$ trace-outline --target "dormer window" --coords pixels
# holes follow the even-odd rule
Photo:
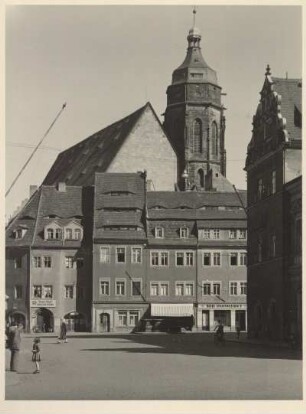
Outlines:
[[[74,239],[76,240],[80,240],[81,238],[81,230],[79,229],[75,229],[74,234]]]
[[[47,228],[46,231],[46,239],[51,240],[58,240],[62,239],[62,229],[60,228]]]
[[[72,221],[66,225],[68,225],[69,226],[64,228],[65,240],[82,240],[83,233],[82,228],[80,228],[79,224],[76,223]]]
[[[155,227],[155,238],[164,238],[164,231],[163,227]]]
[[[48,229],[47,230],[47,239],[52,240],[50,239],[54,239],[54,230],[50,228]]]
[[[184,239],[188,238],[189,234],[189,229],[186,227],[181,227],[180,230],[180,238],[184,238]]]
[[[24,236],[27,230],[23,228],[17,228],[14,232],[14,238],[17,239],[22,239]]]

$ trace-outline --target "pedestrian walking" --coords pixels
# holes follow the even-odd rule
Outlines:
[[[63,341],[66,343],[68,342],[67,339],[66,335],[67,333],[67,329],[66,324],[63,319],[62,321],[61,319],[60,334],[58,339],[58,343],[62,343],[60,342]]]
[[[33,342],[32,355],[32,361],[35,362],[36,370],[32,373],[36,374],[40,373],[40,365],[39,363],[41,359],[40,354],[40,338],[35,338]]]
[[[219,319],[217,326],[215,328],[215,332],[217,343],[221,343],[224,344],[224,327],[220,320]]]
[[[22,324],[17,325],[17,321],[12,321],[11,325],[8,331],[8,338],[7,343],[11,353],[10,364],[10,371],[13,372],[17,372],[19,357],[19,353],[21,345],[21,332],[23,328]]]

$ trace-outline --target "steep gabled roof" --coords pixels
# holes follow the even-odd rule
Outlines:
[[[94,182],[94,176],[95,172],[102,172],[106,171],[121,147],[140,118],[146,109],[151,109],[156,117],[155,113],[150,103],[148,103],[128,116],[110,125],[77,144],[60,153],[45,179],[43,185],[52,185],[58,182],[65,182],[69,185],[92,185]]]
[[[298,127],[295,122],[294,118],[295,106],[301,114],[302,100],[302,83],[301,79],[287,79],[272,77],[274,89],[281,97],[281,113],[284,118],[286,118],[286,128],[289,135],[289,139],[296,140],[302,139],[301,127]]]

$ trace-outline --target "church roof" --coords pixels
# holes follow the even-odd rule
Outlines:
[[[150,103],[148,103],[131,114],[99,131],[75,145],[60,153],[46,177],[43,183],[45,185],[52,185],[58,182],[65,182],[69,185],[93,185],[95,172],[102,172],[106,171],[121,147],[129,135],[131,131],[146,109],[151,110],[156,115]]]
[[[286,118],[286,128],[289,135],[289,139],[296,140],[301,140],[302,138],[301,127],[297,126],[295,120],[295,111],[297,110],[301,115],[302,111],[302,83],[301,79],[286,79],[282,78],[272,77],[274,90],[281,96],[281,113],[284,118]]]

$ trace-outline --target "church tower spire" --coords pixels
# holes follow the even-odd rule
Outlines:
[[[189,31],[187,38],[188,44],[186,56],[182,64],[172,73],[172,82],[167,91],[167,105],[164,125],[178,156],[178,183],[180,188],[184,188],[183,172],[187,173],[190,187],[204,190],[206,188],[205,179],[208,172],[212,169],[226,176],[226,167],[224,143],[224,135],[225,127],[224,108],[221,102],[221,88],[218,84],[216,71],[207,64],[203,57],[201,49],[201,32],[195,25],[196,9],[193,8],[193,26]]]

